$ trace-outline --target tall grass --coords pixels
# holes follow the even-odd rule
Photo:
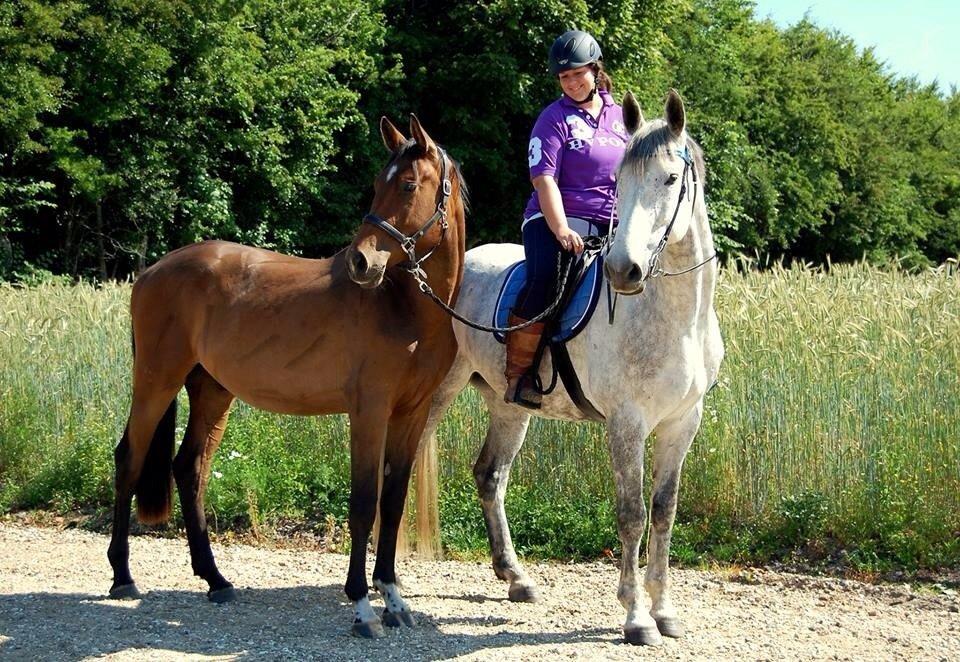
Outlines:
[[[718,310],[727,351],[718,386],[709,395],[702,429],[684,466],[674,552],[678,558],[758,561],[795,556],[837,559],[861,568],[928,567],[960,563],[960,275],[948,268],[913,274],[861,265],[820,269],[796,268],[722,273],[718,291]],[[24,289],[0,286],[0,508],[106,509],[111,500],[112,449],[123,427],[129,403],[130,348],[127,286],[47,285]],[[348,425],[344,417],[302,418],[274,416],[237,404],[213,468],[208,505],[216,527],[258,527],[293,521],[320,528],[345,519],[348,494]],[[612,479],[601,425],[535,421],[514,468],[507,505],[519,551],[545,556],[592,556],[617,546]],[[448,548],[467,552],[483,549],[487,543],[470,472],[488,420],[476,393],[466,391],[440,429],[442,537]]]

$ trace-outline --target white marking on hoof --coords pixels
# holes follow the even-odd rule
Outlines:
[[[673,638],[682,638],[686,632],[680,619],[673,617],[655,618],[657,628],[662,636]]]
[[[374,586],[383,596],[387,611],[393,614],[410,613],[409,607],[402,597],[396,584],[394,583],[386,584],[378,580],[374,580]]]
[[[374,611],[367,595],[362,598],[354,602],[354,624],[365,623],[367,624],[376,622],[379,623],[380,619]]]
[[[636,608],[630,612],[623,628],[625,641],[630,644],[635,645],[658,646],[663,645],[663,639],[654,619],[647,613]]]

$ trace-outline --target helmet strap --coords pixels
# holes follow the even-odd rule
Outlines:
[[[568,95],[565,96],[575,104],[580,105],[591,102],[597,94],[599,86],[595,85],[585,98],[581,100],[574,99]]]

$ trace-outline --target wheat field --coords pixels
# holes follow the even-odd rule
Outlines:
[[[792,555],[845,560],[864,568],[944,566],[960,562],[960,279],[954,264],[916,274],[858,264],[815,268],[723,269],[716,300],[727,353],[718,385],[708,394],[703,426],[684,467],[674,553],[682,560],[760,561]],[[127,284],[47,284],[26,288],[0,285],[0,512],[33,507],[67,511],[106,511],[112,498],[112,449],[122,431],[129,403],[130,343]],[[347,516],[348,425],[344,417],[302,418],[276,416],[237,404],[213,470],[208,501],[214,528],[274,526],[292,521],[316,528],[336,526]],[[519,551],[544,556],[591,556],[616,546],[613,491],[602,426],[539,421],[533,425],[513,471],[508,506]],[[441,513],[444,541],[449,549],[468,551],[486,545],[470,472],[485,431],[486,416],[478,396],[469,390],[462,395],[440,428]]]

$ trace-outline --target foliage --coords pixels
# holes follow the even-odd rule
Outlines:
[[[373,127],[382,114],[399,121],[413,111],[462,164],[476,201],[469,223],[471,243],[518,239],[517,221],[530,190],[524,159],[528,132],[539,110],[558,95],[557,84],[545,74],[544,57],[554,36],[571,27],[587,28],[600,40],[617,95],[633,89],[650,117],[657,115],[666,88],[676,86],[686,98],[691,132],[705,147],[710,171],[707,190],[720,251],[825,262],[899,259],[908,268],[940,263],[960,253],[960,105],[959,94],[891,75],[870,50],[860,50],[846,37],[804,21],[785,29],[755,18],[750,0],[609,0],[599,3],[559,0],[471,0],[467,2],[376,0],[213,0],[16,0],[0,7],[0,280],[25,271],[25,263],[71,276],[125,277],[174,247],[204,238],[229,239],[306,255],[328,254],[345,244],[370,197],[370,181],[384,158]]]
[[[353,223],[344,223],[360,205],[362,192],[337,171],[350,163],[368,138],[366,121],[356,107],[361,94],[377,83],[384,30],[377,4],[363,1],[242,2],[235,0],[149,0],[76,1],[40,10],[31,2],[3,6],[9,41],[39,41],[22,57],[35,69],[30,89],[0,89],[0,123],[7,132],[13,145],[0,173],[0,199],[8,216],[39,206],[41,192],[53,198],[25,223],[0,225],[0,232],[13,232],[35,262],[66,273],[126,274],[185,242],[217,237],[292,251],[318,252],[320,247],[342,244]],[[16,50],[4,48],[0,71],[24,68]],[[40,11],[53,27],[37,35],[26,31]]]

